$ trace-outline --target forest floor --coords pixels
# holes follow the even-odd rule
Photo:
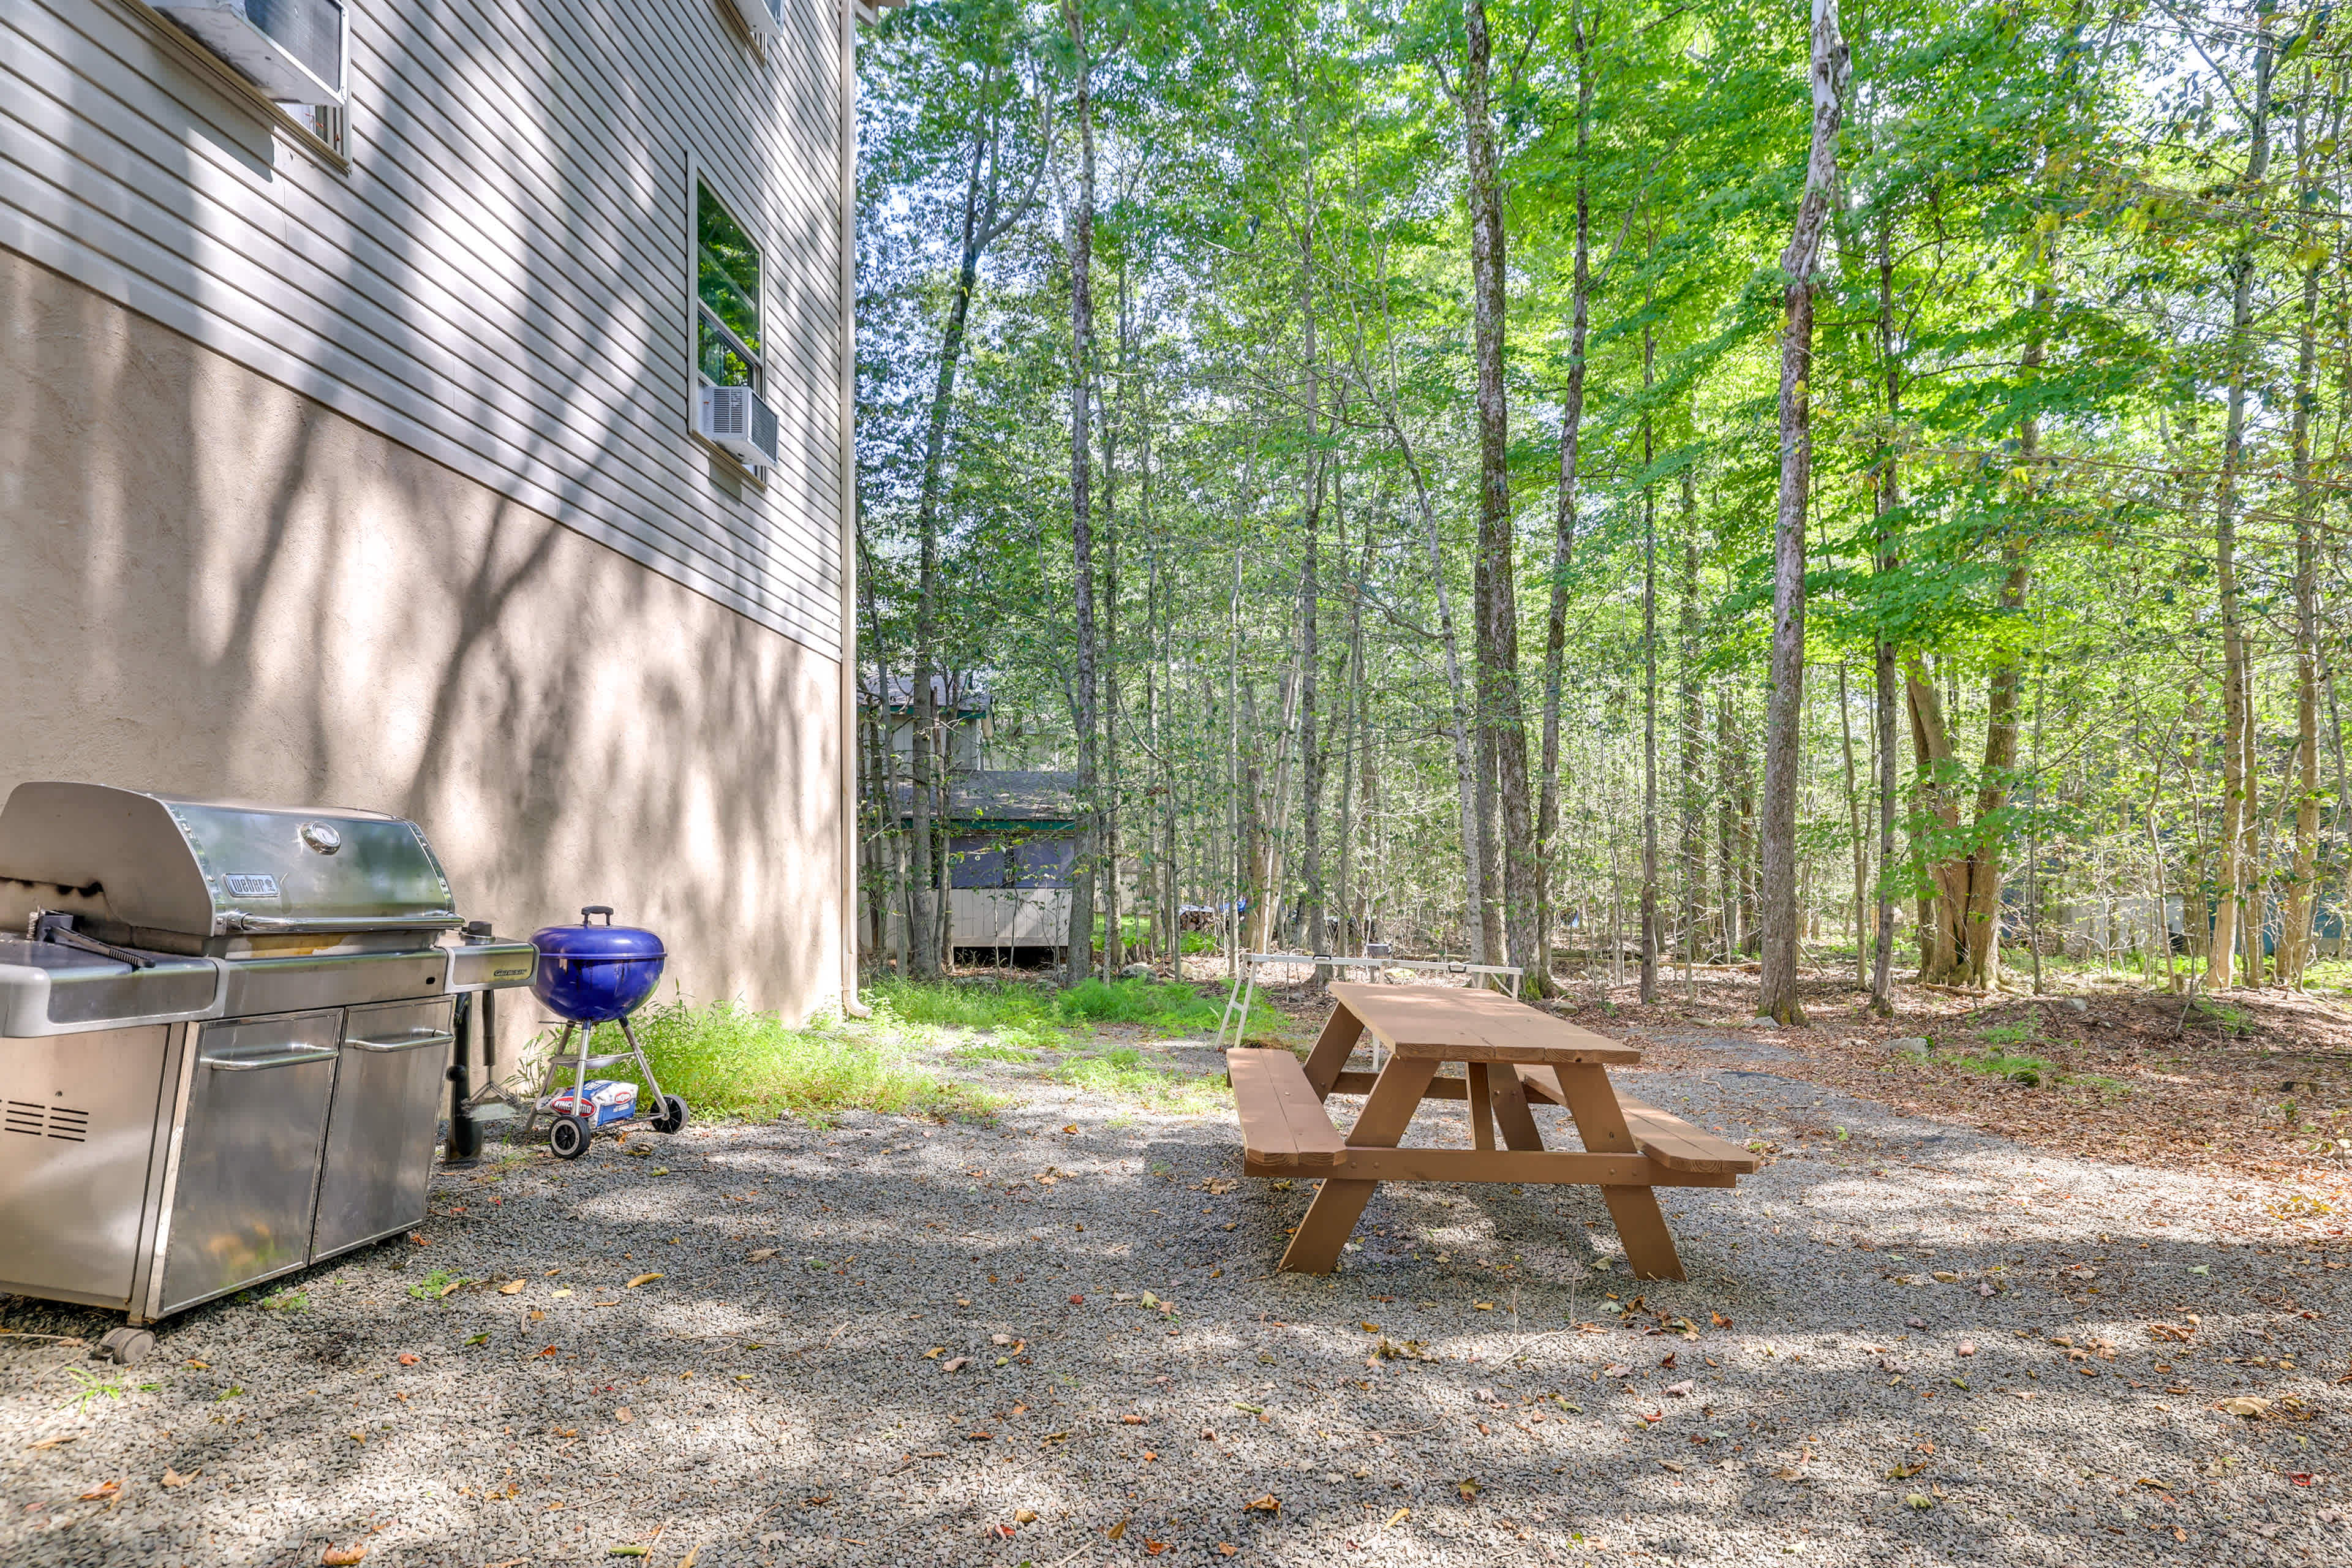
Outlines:
[[[2290,1072],[2249,1036],[2133,1047],[2143,1015],[2102,995],[2065,1031],[1937,997],[1873,1030],[1825,981],[1809,1030],[1744,1030],[1739,984],[1727,978],[1691,1013],[1582,994],[1578,1016],[1654,1051],[1622,1078],[1637,1096],[1772,1154],[1735,1189],[1661,1193],[1689,1279],[1637,1283],[1592,1189],[1384,1185],[1332,1278],[1274,1271],[1313,1184],[1244,1179],[1220,1058],[1205,1041],[1110,1027],[1054,1044],[1003,1031],[938,1029],[916,1048],[993,1111],[971,1120],[847,1110],[832,1118],[698,1121],[675,1139],[635,1131],[567,1164],[534,1143],[436,1177],[431,1215],[416,1233],[170,1320],[157,1355],[128,1371],[89,1359],[105,1313],[0,1297],[0,1560],[31,1568],[160,1564],[467,1568],[634,1557],[653,1568],[919,1564],[1094,1568],[1151,1562],[1281,1565],[1901,1564],[2300,1564],[2352,1560],[2352,1254],[2324,1176],[2260,1110]],[[1982,1087],[1950,1058],[1988,1046],[2046,1064],[2041,1086]],[[2116,1143],[2069,1133],[2105,1096],[2148,1126]],[[1436,1106],[1417,1136],[1466,1143],[1463,1116]],[[1927,1065],[1894,1058],[1902,1029],[1937,1040]],[[1572,1135],[1549,1106],[1536,1113],[1549,1141]]]
[[[1974,995],[1897,982],[1894,1019],[1872,1018],[1866,992],[1847,978],[1814,972],[1801,984],[1807,1025],[1769,1030],[1751,1027],[1758,984],[1752,968],[1701,968],[1692,999],[1678,971],[1661,974],[1658,1002],[1643,1005],[1635,984],[1609,984],[1568,978],[1550,1009],[1583,1026],[1643,1047],[1646,1066],[1671,1070],[1721,1064],[1744,1041],[1754,1042],[1748,1065],[1840,1089],[1908,1113],[1981,1129],[2051,1152],[2260,1179],[2296,1190],[2281,1200],[2338,1236],[2352,1217],[2352,1005],[2317,994],[2242,990],[2197,999],[2076,975],[2043,997]],[[1306,985],[1262,992],[1310,1040],[1329,1004]],[[1928,1041],[1926,1052],[1896,1047],[1905,1039]]]

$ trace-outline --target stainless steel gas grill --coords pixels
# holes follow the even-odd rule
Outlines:
[[[123,1310],[129,1319],[103,1345],[119,1361],[135,1360],[154,1343],[142,1324],[415,1226],[424,1216],[436,1132],[456,1034],[456,994],[530,984],[536,963],[531,944],[467,933],[437,858],[415,824],[377,813],[204,803],[92,784],[35,782],[17,786],[0,813],[0,929],[23,933],[0,938],[0,1290]]]

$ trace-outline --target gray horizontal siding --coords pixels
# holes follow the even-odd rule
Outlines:
[[[499,8],[392,0],[354,5],[351,170],[340,172],[273,135],[263,114],[155,36],[163,25],[124,0],[0,0],[0,240],[827,655],[839,657],[840,439],[835,14],[825,0],[793,0],[789,36],[757,58],[708,0],[512,0]],[[738,501],[713,493],[708,452],[687,433],[689,159],[734,201],[767,255],[768,393],[781,417],[782,460]]]

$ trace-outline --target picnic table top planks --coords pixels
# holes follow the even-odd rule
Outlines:
[[[1395,1055],[1459,1061],[1633,1065],[1641,1061],[1641,1052],[1493,992],[1438,986],[1378,985],[1342,982],[1328,986],[1336,1002]]]

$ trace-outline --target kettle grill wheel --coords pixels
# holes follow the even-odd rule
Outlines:
[[[673,1134],[682,1130],[688,1121],[688,1110],[685,1101],[677,1096],[665,1094],[662,1098],[662,1112],[652,1119],[650,1123],[654,1131],[666,1134]]]
[[[574,1114],[556,1117],[549,1129],[549,1148],[557,1157],[567,1161],[579,1158],[587,1149],[593,1137],[593,1124],[587,1117]]]

